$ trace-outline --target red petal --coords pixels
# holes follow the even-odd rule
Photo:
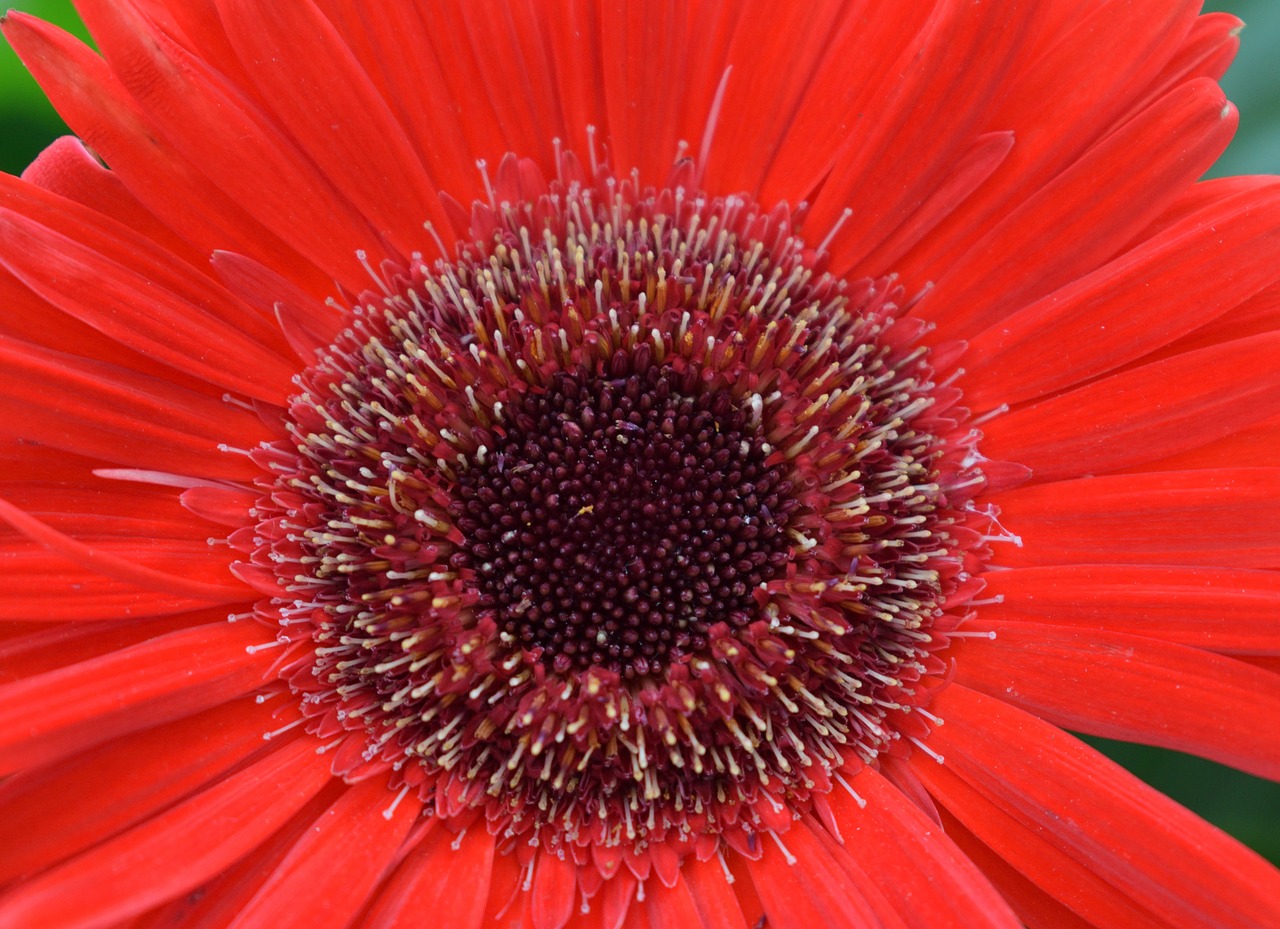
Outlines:
[[[167,594],[199,599],[210,604],[231,602],[244,599],[246,591],[232,583],[221,583],[171,574],[139,563],[137,557],[127,557],[137,549],[125,547],[126,557],[114,554],[107,546],[88,544],[65,534],[0,498],[0,520],[7,523],[23,535],[63,557],[79,562],[81,568]],[[219,578],[227,576],[218,571]],[[210,557],[210,564],[218,563]]]
[[[277,119],[342,194],[404,255],[423,250],[424,220],[444,221],[437,194],[393,114],[337,31],[310,0],[297,0],[278,7],[268,7],[254,0],[219,0],[217,5],[228,34],[252,83],[272,108]]]
[[[600,7],[600,36],[606,37],[599,70],[592,79],[601,82],[607,120],[607,144],[612,156],[611,163],[624,172],[636,167],[646,179],[664,178],[670,165],[675,161],[680,133],[681,95],[668,90],[683,85],[683,72],[693,55],[693,37],[687,32],[688,4],[679,0],[654,5],[605,4]]]
[[[48,767],[15,775],[0,785],[0,819],[12,835],[23,835],[23,841],[0,844],[0,883],[44,869],[150,817],[206,785],[259,750],[267,750],[262,733],[275,728],[269,707],[237,701],[128,736]]]
[[[63,136],[51,143],[21,174],[22,180],[84,205],[148,237],[193,266],[201,264],[204,257],[165,226],[132,195],[118,178],[89,151],[81,140],[72,136]]]
[[[946,175],[913,207],[909,217],[874,249],[862,262],[867,268],[893,268],[903,254],[918,244],[996,171],[1015,144],[1014,134],[1010,132],[992,132],[981,135],[948,166]]]
[[[996,559],[1007,566],[1110,562],[1265,567],[1280,565],[1280,544],[1273,519],[1258,516],[1280,497],[1280,468],[1243,468],[1232,471],[1221,470],[1168,472],[1090,478],[1024,487],[1000,494],[1001,524],[1022,538],[1022,547],[1000,546]]]
[[[1180,86],[1113,132],[1070,167],[1010,212],[953,264],[934,264],[923,274],[933,276],[939,268],[948,268],[915,315],[939,324],[939,338],[969,338],[1030,302],[1089,272],[1112,257],[1164,208],[1175,193],[1201,175],[1221,153],[1234,132],[1237,117],[1215,82],[1203,79]],[[1166,144],[1171,137],[1181,140],[1176,147]],[[1035,250],[1024,249],[1027,242],[1036,242]],[[1116,211],[1116,203],[1126,203],[1126,210]],[[1020,261],[1010,262],[1009,255],[1017,253]]]
[[[1036,623],[991,621],[980,617],[965,629],[996,631],[996,639],[965,641],[956,649],[958,682],[1022,707],[1057,725],[1093,735],[1157,745],[1197,754],[1260,776],[1280,780],[1280,727],[1258,727],[1254,714],[1241,712],[1241,707],[1280,707],[1280,676],[1233,659],[1192,648],[1109,631],[1073,629]]]
[[[1239,339],[1248,336],[1273,332],[1280,328],[1280,285],[1272,284],[1228,313],[1206,323],[1185,337],[1174,342],[1149,356],[1155,359]]]
[[[808,929],[813,926],[864,927],[871,929],[905,927],[900,917],[847,854],[837,857],[815,834],[805,820],[798,820],[780,839],[794,858],[790,863],[770,836],[758,836],[764,852],[759,860],[745,862],[770,924],[782,929]]]
[[[603,929],[622,929],[626,920],[634,918],[636,911],[644,909],[636,900],[638,881],[630,870],[624,869],[606,881],[602,890],[598,896],[602,919]]]
[[[1162,88],[1196,77],[1203,76],[1219,79],[1224,75],[1239,49],[1239,35],[1244,26],[1243,21],[1230,13],[1212,12],[1197,17],[1181,48],[1154,83],[1155,88]]]
[[[253,312],[206,273],[207,258],[201,255],[194,266],[182,261],[172,252],[139,235],[133,229],[77,204],[0,175],[0,192],[8,209],[33,223],[75,242],[85,249],[148,280],[159,294],[178,297],[192,307],[193,316],[211,326],[210,335],[225,329],[237,331],[252,342],[267,348],[282,348],[280,335],[271,325],[269,313]]]
[[[166,289],[145,273],[145,263],[130,252],[135,246],[122,237],[111,258],[13,212],[3,210],[0,214],[0,261],[16,276],[42,298],[122,344],[177,369],[195,375],[217,386],[271,402],[280,402],[290,393],[293,370],[281,357],[242,333],[241,327],[216,318],[182,294]]]
[[[552,154],[556,138],[581,138],[585,124],[565,126],[551,66],[550,45],[546,35],[551,20],[577,29],[579,49],[598,40],[582,31],[587,22],[558,7],[556,16],[548,16],[545,8],[536,3],[503,4],[497,16],[489,8],[466,2],[419,9],[439,61],[449,73],[450,105],[460,106],[467,137],[501,138],[502,148],[473,147],[468,150],[472,157],[457,166],[459,170],[474,171],[474,155],[494,158],[514,152],[554,171]],[[489,55],[490,43],[500,41],[505,51],[501,57]],[[590,121],[604,128],[603,108]],[[610,36],[605,46],[621,50],[615,36]],[[603,69],[593,71],[592,80],[602,83]],[[650,7],[651,18],[656,19],[662,7]],[[661,143],[654,144],[653,154],[662,154]],[[421,110],[416,119],[430,119],[430,115]],[[483,120],[493,120],[487,127],[473,125]],[[450,31],[454,37],[465,37],[465,44],[449,38]],[[487,106],[479,106],[480,98],[487,98]],[[521,87],[521,93],[511,93],[512,87]],[[634,87],[637,98],[643,88]],[[674,55],[675,48],[663,50]],[[638,101],[637,110],[646,105]]]
[[[776,150],[760,186],[762,202],[801,202],[819,188],[837,160],[852,158],[873,127],[892,127],[898,120],[903,85],[913,86],[921,49],[932,35],[926,27],[934,15],[936,4],[903,4],[890,16],[864,16],[859,6],[845,4],[842,22],[827,40],[828,50],[809,83],[809,91],[801,97],[785,133],[778,138]],[[749,116],[740,109],[722,114],[722,121],[752,123]],[[768,7],[762,6],[754,21],[768,24]],[[731,159],[731,151],[718,156]],[[866,127],[852,132],[851,126]]]
[[[693,897],[707,929],[746,929],[746,919],[731,882],[717,857],[704,862],[691,857],[684,865],[683,872],[686,884]]]
[[[331,288],[333,282],[245,213],[237,203],[212,184],[194,165],[182,156],[149,124],[105,62],[83,43],[53,26],[21,13],[11,13],[0,23],[7,38],[55,106],[80,137],[112,166],[112,171],[144,206],[194,245],[198,252],[205,255],[220,247],[251,255],[275,268],[288,271],[295,281],[306,281],[317,293]],[[358,284],[367,279],[359,267],[351,279]]]
[[[1025,49],[1032,23],[1031,16],[998,16],[982,5],[948,2],[932,4],[930,20],[922,26],[914,57],[899,64],[903,72],[881,112],[870,118],[861,114],[858,144],[846,147],[813,200],[812,215],[805,221],[817,229],[830,229],[852,204],[859,219],[832,246],[832,270],[842,275],[857,267],[855,274],[883,275],[896,269],[867,261],[897,231],[925,200],[954,181],[956,169],[977,138],[987,130],[1006,130],[1008,125],[990,122],[990,103],[1008,81],[1020,50]],[[964,72],[965,80],[939,81],[938,75]],[[962,182],[970,191],[977,185]]]
[[[197,886],[254,849],[284,823],[329,781],[328,768],[316,757],[311,739],[296,739],[260,761],[147,822],[42,875],[25,882],[0,899],[0,923],[16,926],[56,926],[62,929],[101,927],[133,916]]]
[[[685,881],[679,878],[673,887],[668,888],[658,881],[650,882],[646,887],[646,904],[650,925],[656,929],[728,929],[724,924],[706,923]]]
[[[267,839],[229,868],[220,872],[190,891],[149,912],[140,919],[126,923],[128,929],[226,929],[301,838],[347,788],[341,781],[332,778],[328,783]]]
[[[864,768],[850,783],[866,804],[861,806],[845,790],[837,788],[827,797],[838,823],[847,848],[863,864],[863,868],[913,929],[978,929],[982,927],[1018,928],[1020,924],[1003,899],[964,855],[917,806],[905,798],[899,790],[871,768]]]
[[[234,85],[159,31],[130,5],[106,0],[85,0],[78,9],[119,81],[125,85],[168,141],[236,202],[247,208],[258,221],[334,277],[358,291],[368,280],[354,252],[363,247],[373,253],[379,242],[367,223],[336,191],[320,169],[295,147],[284,131]],[[228,241],[217,246],[257,256]],[[305,219],[299,215],[299,203],[307,204]],[[375,264],[386,255],[373,254]]]
[[[186,489],[181,495],[181,504],[188,510],[198,516],[220,525],[238,528],[252,523],[253,519],[249,511],[257,503],[258,495],[254,492],[237,488],[204,485]]]
[[[830,0],[801,4],[779,4],[756,0],[717,11],[720,29],[728,40],[718,61],[699,37],[699,54],[682,66],[700,77],[686,79],[691,98],[686,109],[691,152],[704,176],[715,180],[717,191],[757,191],[775,159],[775,149],[786,141],[795,112],[817,86],[834,94],[832,84],[814,75],[821,61],[846,50],[853,32],[840,22],[854,18],[848,5]],[[732,68],[725,83],[723,99],[705,162],[701,156],[703,125],[727,68]],[[846,70],[838,75],[839,80],[851,83],[857,79]]]
[[[10,772],[54,760],[111,739],[194,713],[242,695],[263,681],[270,659],[246,654],[246,647],[261,644],[269,635],[258,625],[220,623],[172,633],[116,652],[0,687],[0,770]]]
[[[1109,5],[1082,9],[1078,4],[1039,4],[1025,13],[1040,20],[1040,43],[1027,43],[1022,51],[1021,68],[1011,76],[1006,86],[1017,86],[1017,92],[1000,94],[986,113],[986,128],[1014,132],[1017,143],[999,172],[897,268],[905,280],[924,282],[954,264],[973,244],[1079,162],[1146,96],[1145,90],[1178,47],[1195,18],[1200,3],[1187,0],[1135,0],[1120,7]],[[1054,101],[1055,118],[1045,118],[1045,101]],[[1165,136],[1148,136],[1149,144],[1162,143]],[[1103,197],[1100,202],[1108,205],[1117,202]]]
[[[480,177],[474,165],[477,154],[498,157],[509,148],[500,141],[501,121],[491,113],[493,105],[511,104],[501,98],[492,100],[472,86],[465,88],[465,98],[451,95],[451,82],[465,80],[456,67],[441,64],[432,40],[448,48],[456,47],[456,32],[445,26],[438,30],[432,28],[440,25],[434,9],[418,9],[411,5],[362,3],[357,0],[331,0],[324,5],[331,22],[339,23],[369,77],[379,86],[382,96],[394,111],[437,188],[464,198],[479,187]],[[406,48],[414,49],[414,54],[403,54]]]
[[[248,480],[262,473],[247,457],[219,451],[219,445],[230,439],[249,448],[272,436],[257,417],[225,402],[164,381],[0,336],[0,387],[9,397],[22,397],[2,426],[4,432],[15,437],[116,464],[211,478]],[[41,385],[39,392],[29,389],[34,382]]]
[[[939,768],[932,776],[944,778],[948,799],[963,795],[970,803],[969,815],[983,816],[983,829],[998,836],[994,841],[1019,839],[1022,844],[1010,852],[1008,859],[981,841],[944,808],[941,814],[947,834],[999,890],[1029,929],[1096,929],[1101,926],[1117,929],[1168,929],[1168,924],[1132,906],[1095,875],[1037,840],[1033,833],[1007,819],[1002,812],[985,802],[961,781]],[[1014,862],[1023,866],[1029,860],[1035,862],[1028,867],[1028,873],[1086,912],[1096,915],[1094,920],[1086,920],[1015,867]],[[1026,853],[1027,846],[1035,847],[1034,858]],[[1110,901],[1099,907],[1096,901],[1100,897]],[[985,813],[975,812],[980,807]]]
[[[51,306],[5,269],[0,266],[0,303],[7,309],[0,319],[0,333],[6,337],[59,350],[73,345],[83,354],[92,355],[96,360],[136,370],[167,371],[163,366],[110,339],[79,320],[71,317]],[[191,381],[176,378],[186,386]]]
[[[1167,457],[1147,462],[1133,470],[1138,471],[1216,469],[1236,467],[1269,467],[1276,461],[1276,449],[1280,447],[1280,416],[1275,416],[1211,443]]]
[[[996,460],[1016,461],[1032,469],[1033,480],[1052,480],[1120,469],[1206,445],[1280,412],[1280,333],[1270,333],[1207,348],[1124,371],[994,419],[983,427],[982,452]]]
[[[1270,185],[1213,201],[1108,264],[1005,319],[971,339],[964,363],[966,371],[965,401],[974,409],[987,409],[1003,403],[1013,404],[1071,386],[1144,356],[1243,302],[1276,278],[1278,270],[1261,256],[1272,253],[1280,239],[1280,185]],[[1223,266],[1234,269],[1230,275],[1214,273]]]
[[[323,926],[346,927],[364,907],[418,816],[422,804],[414,793],[401,798],[390,817],[386,815],[396,797],[381,778],[364,781],[349,788],[307,831],[242,910],[231,926],[246,929],[268,925],[280,929],[311,929]]]
[[[88,623],[49,623],[26,621],[2,626],[5,637],[0,642],[0,682],[6,683],[86,661],[167,633],[181,630],[201,622],[224,619],[226,614],[215,615],[207,611],[191,614],[150,618],[123,618],[108,622]]]
[[[532,887],[530,904],[534,929],[560,929],[573,913],[577,883],[576,876],[577,867],[572,860],[543,850],[537,857]]]
[[[292,282],[253,259],[234,253],[220,250],[214,252],[210,262],[214,270],[230,290],[251,305],[274,317],[290,347],[303,363],[314,362],[316,351],[329,347],[346,323],[342,313],[304,291]]]
[[[206,605],[208,598],[158,593],[148,587],[86,573],[82,566],[63,556],[32,549],[24,539],[21,547],[0,542],[0,581],[4,583],[5,597],[0,599],[0,619],[10,621],[60,623],[160,617],[186,613]],[[176,546],[171,543],[161,558],[146,557],[149,565],[167,574],[211,579],[203,569],[208,565],[209,553],[206,544]],[[137,558],[137,548],[131,544],[121,545],[95,541],[94,547],[121,558]]]
[[[983,600],[999,599],[982,607],[978,617],[981,621],[1028,620],[1087,630],[1104,630],[1143,636],[1217,652],[1280,654],[1280,630],[1274,620],[1280,600],[1280,573],[1229,568],[1172,567],[1136,565],[1085,565],[1027,568],[986,573]]]
[[[953,684],[939,695],[933,708],[947,722],[929,735],[929,747],[946,758],[945,767],[1020,822],[1042,834],[1045,840],[1146,908],[1179,927],[1257,929],[1280,926],[1275,900],[1280,898],[1280,873],[1252,852],[1059,729],[994,699]],[[925,760],[915,765],[932,791],[937,783]],[[975,823],[960,815],[961,820],[976,831]]]
[[[405,860],[381,891],[368,917],[362,921],[361,929],[414,929],[426,925],[441,929],[480,929],[490,889],[495,851],[493,838],[482,825],[477,825],[458,837],[438,825]],[[448,906],[439,905],[447,899]]]

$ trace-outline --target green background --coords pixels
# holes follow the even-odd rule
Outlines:
[[[1280,786],[1195,758],[1168,751],[1101,740],[1090,740],[1150,783],[1280,863]],[[1231,147],[1214,169],[1214,175],[1280,173],[1280,79],[1276,64],[1280,59],[1280,3],[1275,0],[1237,0],[1229,3],[1207,3],[1206,9],[1228,9],[1248,22],[1237,63],[1223,82],[1228,94],[1241,111],[1241,130]],[[67,131],[7,46],[0,42],[0,169],[17,174],[50,139]],[[18,5],[24,10],[74,30],[79,27],[69,0],[21,0]],[[1268,710],[1257,714],[1258,726],[1280,726]]]

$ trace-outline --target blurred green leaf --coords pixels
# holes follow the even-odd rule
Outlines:
[[[18,173],[54,138],[67,132],[67,128],[7,43],[0,41],[0,170],[10,173]],[[69,0],[17,0],[16,8],[56,24],[85,39],[87,35]]]

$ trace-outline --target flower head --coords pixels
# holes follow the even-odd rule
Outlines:
[[[1241,711],[1279,703],[1275,503],[1278,183],[1266,177],[1195,183],[1229,139],[1236,116],[1214,83],[1233,53],[1238,21],[1185,4],[1126,10],[1042,2],[1009,12],[961,3],[815,6],[804,14],[696,4],[544,5],[183,3],[87,0],[80,6],[104,56],[19,13],[4,31],[81,138],[55,142],[20,179],[0,178],[0,282],[13,307],[0,322],[10,478],[1,487],[13,680],[0,686],[0,817],[34,840],[0,855],[0,924],[67,926],[576,926],[1271,926],[1280,878],[1273,868],[1057,728],[1176,746],[1276,778],[1280,744]]]

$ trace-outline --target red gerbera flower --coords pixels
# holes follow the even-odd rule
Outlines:
[[[5,576],[0,782],[0,925],[19,927],[812,927],[1276,927],[1280,877],[1271,866],[1057,727],[1177,748],[1278,777],[1280,477],[1280,182],[1266,177],[1196,183],[1231,137],[1236,116],[1215,83],[1234,53],[1239,22],[1190,2],[878,3],[415,3],[81,0],[102,57],[47,24],[13,13],[3,30],[75,131],[0,186]]]

